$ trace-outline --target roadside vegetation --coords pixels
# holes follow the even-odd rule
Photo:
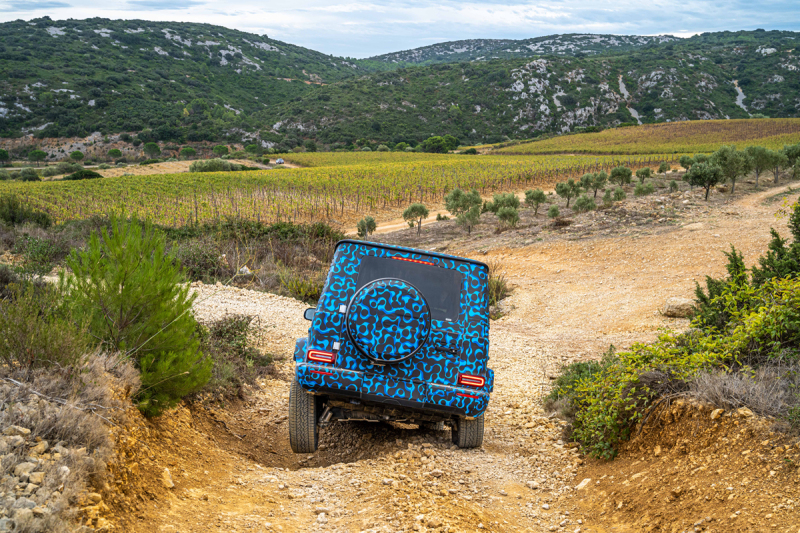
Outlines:
[[[695,313],[688,332],[678,334],[666,332],[653,344],[637,344],[627,351],[615,353],[613,347],[599,362],[575,363],[564,368],[546,402],[546,408],[557,412],[572,423],[571,437],[581,443],[590,454],[612,459],[619,443],[629,438],[636,426],[658,416],[666,402],[680,396],[695,397],[725,409],[746,408],[757,414],[774,417],[789,431],[800,431],[800,396],[797,392],[800,373],[800,205],[794,205],[788,218],[792,240],[783,239],[773,230],[769,250],[751,268],[746,268],[741,254],[733,247],[728,254],[728,277],[721,279],[707,278],[705,287],[697,287]]]

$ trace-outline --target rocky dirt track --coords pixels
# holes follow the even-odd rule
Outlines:
[[[421,531],[453,532],[494,531],[645,531],[639,507],[624,507],[628,515],[614,515],[613,493],[594,494],[574,488],[586,477],[612,476],[617,463],[584,465],[578,451],[561,441],[562,426],[541,411],[540,402],[560,364],[600,355],[611,343],[618,347],[653,339],[660,327],[683,329],[689,322],[660,316],[659,308],[669,296],[691,297],[695,280],[725,272],[723,252],[733,243],[751,264],[765,249],[771,225],[786,235],[785,220],[774,218],[780,202],[764,203],[783,188],[759,192],[716,209],[706,210],[666,231],[628,235],[600,235],[574,240],[554,240],[478,253],[465,246],[465,253],[480,259],[500,259],[515,290],[504,306],[507,315],[492,323],[490,362],[496,373],[496,385],[487,414],[486,438],[481,450],[465,451],[451,447],[449,433],[370,424],[337,424],[322,431],[319,453],[297,456],[289,451],[286,419],[293,340],[306,334],[308,323],[301,318],[305,305],[291,299],[229,287],[197,285],[196,314],[202,321],[235,312],[259,316],[261,348],[283,359],[278,365],[278,375],[262,381],[261,387],[235,405],[181,408],[151,423],[142,422],[129,431],[121,454],[119,499],[110,502],[118,528],[123,531],[156,532],[266,531],[374,532]],[[696,527],[668,516],[661,521],[660,531],[761,531],[755,526],[723,528],[721,515]],[[793,522],[780,519],[775,530],[785,531]]]

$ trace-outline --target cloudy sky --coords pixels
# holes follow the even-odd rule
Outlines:
[[[800,31],[800,11],[797,0],[649,0],[545,0],[538,2],[503,0],[470,1],[368,0],[325,1],[321,0],[103,0],[0,0],[0,21],[35,18],[47,15],[54,19],[99,17],[212,23],[259,34],[331,54],[359,58],[447,41],[472,38],[527,38],[558,33],[668,34],[687,36],[706,31],[736,30],[761,28]]]

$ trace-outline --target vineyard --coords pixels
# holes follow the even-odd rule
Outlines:
[[[483,194],[534,187],[546,188],[568,178],[603,169],[608,170],[621,164],[634,168],[645,166],[657,167],[661,161],[675,162],[674,157],[647,155],[621,158],[585,156],[483,156],[477,157],[395,153],[368,154],[302,154],[305,165],[329,161],[328,166],[282,170],[130,176],[78,181],[26,182],[0,182],[0,194],[14,193],[26,204],[49,213],[58,221],[118,213],[148,218],[160,224],[177,226],[221,220],[229,216],[264,222],[277,221],[351,223],[367,213],[385,221],[388,211],[419,201],[432,206],[441,203],[444,195],[454,188],[476,189]],[[338,160],[362,163],[336,165]]]
[[[754,143],[772,149],[777,149],[800,142],[800,118],[783,119],[756,119],[693,121],[654,124],[605,130],[601,132],[561,136],[499,149],[495,153],[520,155],[533,154],[581,153],[620,155],[624,154],[685,153],[712,152],[726,144],[738,144],[740,149],[745,145]]]

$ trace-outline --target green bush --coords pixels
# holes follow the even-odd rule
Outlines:
[[[547,199],[545,194],[542,190],[538,189],[534,190],[529,190],[525,191],[525,202],[526,206],[534,208],[534,216],[538,216],[538,210],[541,204],[545,203]]]
[[[360,238],[365,238],[372,234],[376,230],[377,226],[375,221],[373,217],[368,216],[358,221],[357,226],[357,233]]]
[[[642,184],[641,183],[636,185],[634,191],[634,195],[638,197],[648,195],[653,193],[655,189],[652,183]]]
[[[504,206],[497,210],[496,214],[498,218],[504,226],[515,227],[519,221],[520,217],[516,208],[508,206]]]
[[[517,210],[520,206],[520,199],[513,193],[501,193],[493,195],[493,201],[487,203],[486,210],[493,213],[498,214],[499,210],[505,207]]]
[[[447,216],[442,214],[443,213],[437,213],[436,220],[437,221],[445,221],[450,220],[450,217]]]
[[[676,180],[671,180],[669,184],[669,192],[672,193],[676,192],[679,190],[679,186]]]
[[[190,166],[190,172],[209,172],[232,171],[241,170],[242,166],[235,163],[231,163],[225,160],[217,158],[218,159],[200,160],[193,162]]]
[[[0,360],[7,370],[29,373],[39,368],[51,368],[62,370],[80,365],[90,352],[91,344],[86,328],[73,320],[61,304],[61,297],[53,286],[15,283],[3,287],[4,298],[0,299],[0,336],[3,340],[0,344]],[[9,277],[7,272],[1,277]]]
[[[620,187],[618,185],[618,188],[617,186],[612,194],[612,197],[614,201],[621,201],[626,199],[626,194],[624,190]]]
[[[27,167],[22,169],[19,173],[19,179],[23,181],[41,181],[41,178],[35,169],[31,167]]]
[[[3,181],[11,179],[11,176],[9,172],[5,169],[0,168],[0,181]]]
[[[52,225],[52,219],[48,213],[35,210],[29,206],[24,206],[16,195],[0,196],[0,220],[11,226],[16,226],[28,223],[32,223],[46,229]]]
[[[560,212],[559,209],[557,205],[551,205],[549,209],[548,208],[547,216],[552,219],[556,218],[560,216]]]
[[[594,199],[584,194],[576,199],[575,203],[573,206],[573,212],[580,213],[595,210],[597,207]]]
[[[154,416],[175,405],[186,395],[202,387],[210,378],[211,362],[203,356],[197,331],[199,327],[191,311],[194,298],[177,262],[171,254],[167,254],[164,236],[154,230],[151,224],[132,221],[111,220],[111,232],[103,228],[101,236],[93,233],[84,251],[74,250],[66,262],[73,275],[61,274],[59,284],[63,293],[69,294],[69,304],[75,317],[86,321],[91,335],[108,351],[121,353],[132,360],[141,374],[142,387],[136,397],[139,409],[147,416]]]
[[[321,295],[324,284],[324,276],[317,274],[309,274],[297,271],[293,269],[285,267],[279,271],[279,282],[282,289],[290,296],[307,303],[316,303]]]
[[[272,356],[263,354],[249,344],[248,337],[251,333],[253,317],[242,315],[231,315],[217,321],[202,330],[202,350],[213,363],[211,378],[203,390],[226,397],[240,396],[245,385],[255,385],[256,379],[271,371]]]
[[[102,178],[102,175],[94,171],[86,169],[83,169],[78,171],[64,177],[63,180],[76,180],[95,179]]]
[[[469,148],[459,153],[466,155],[477,155],[478,153],[476,149],[474,148]]]
[[[602,199],[603,203],[603,205],[607,207],[611,205],[613,202],[612,193],[611,189],[606,189]]]

